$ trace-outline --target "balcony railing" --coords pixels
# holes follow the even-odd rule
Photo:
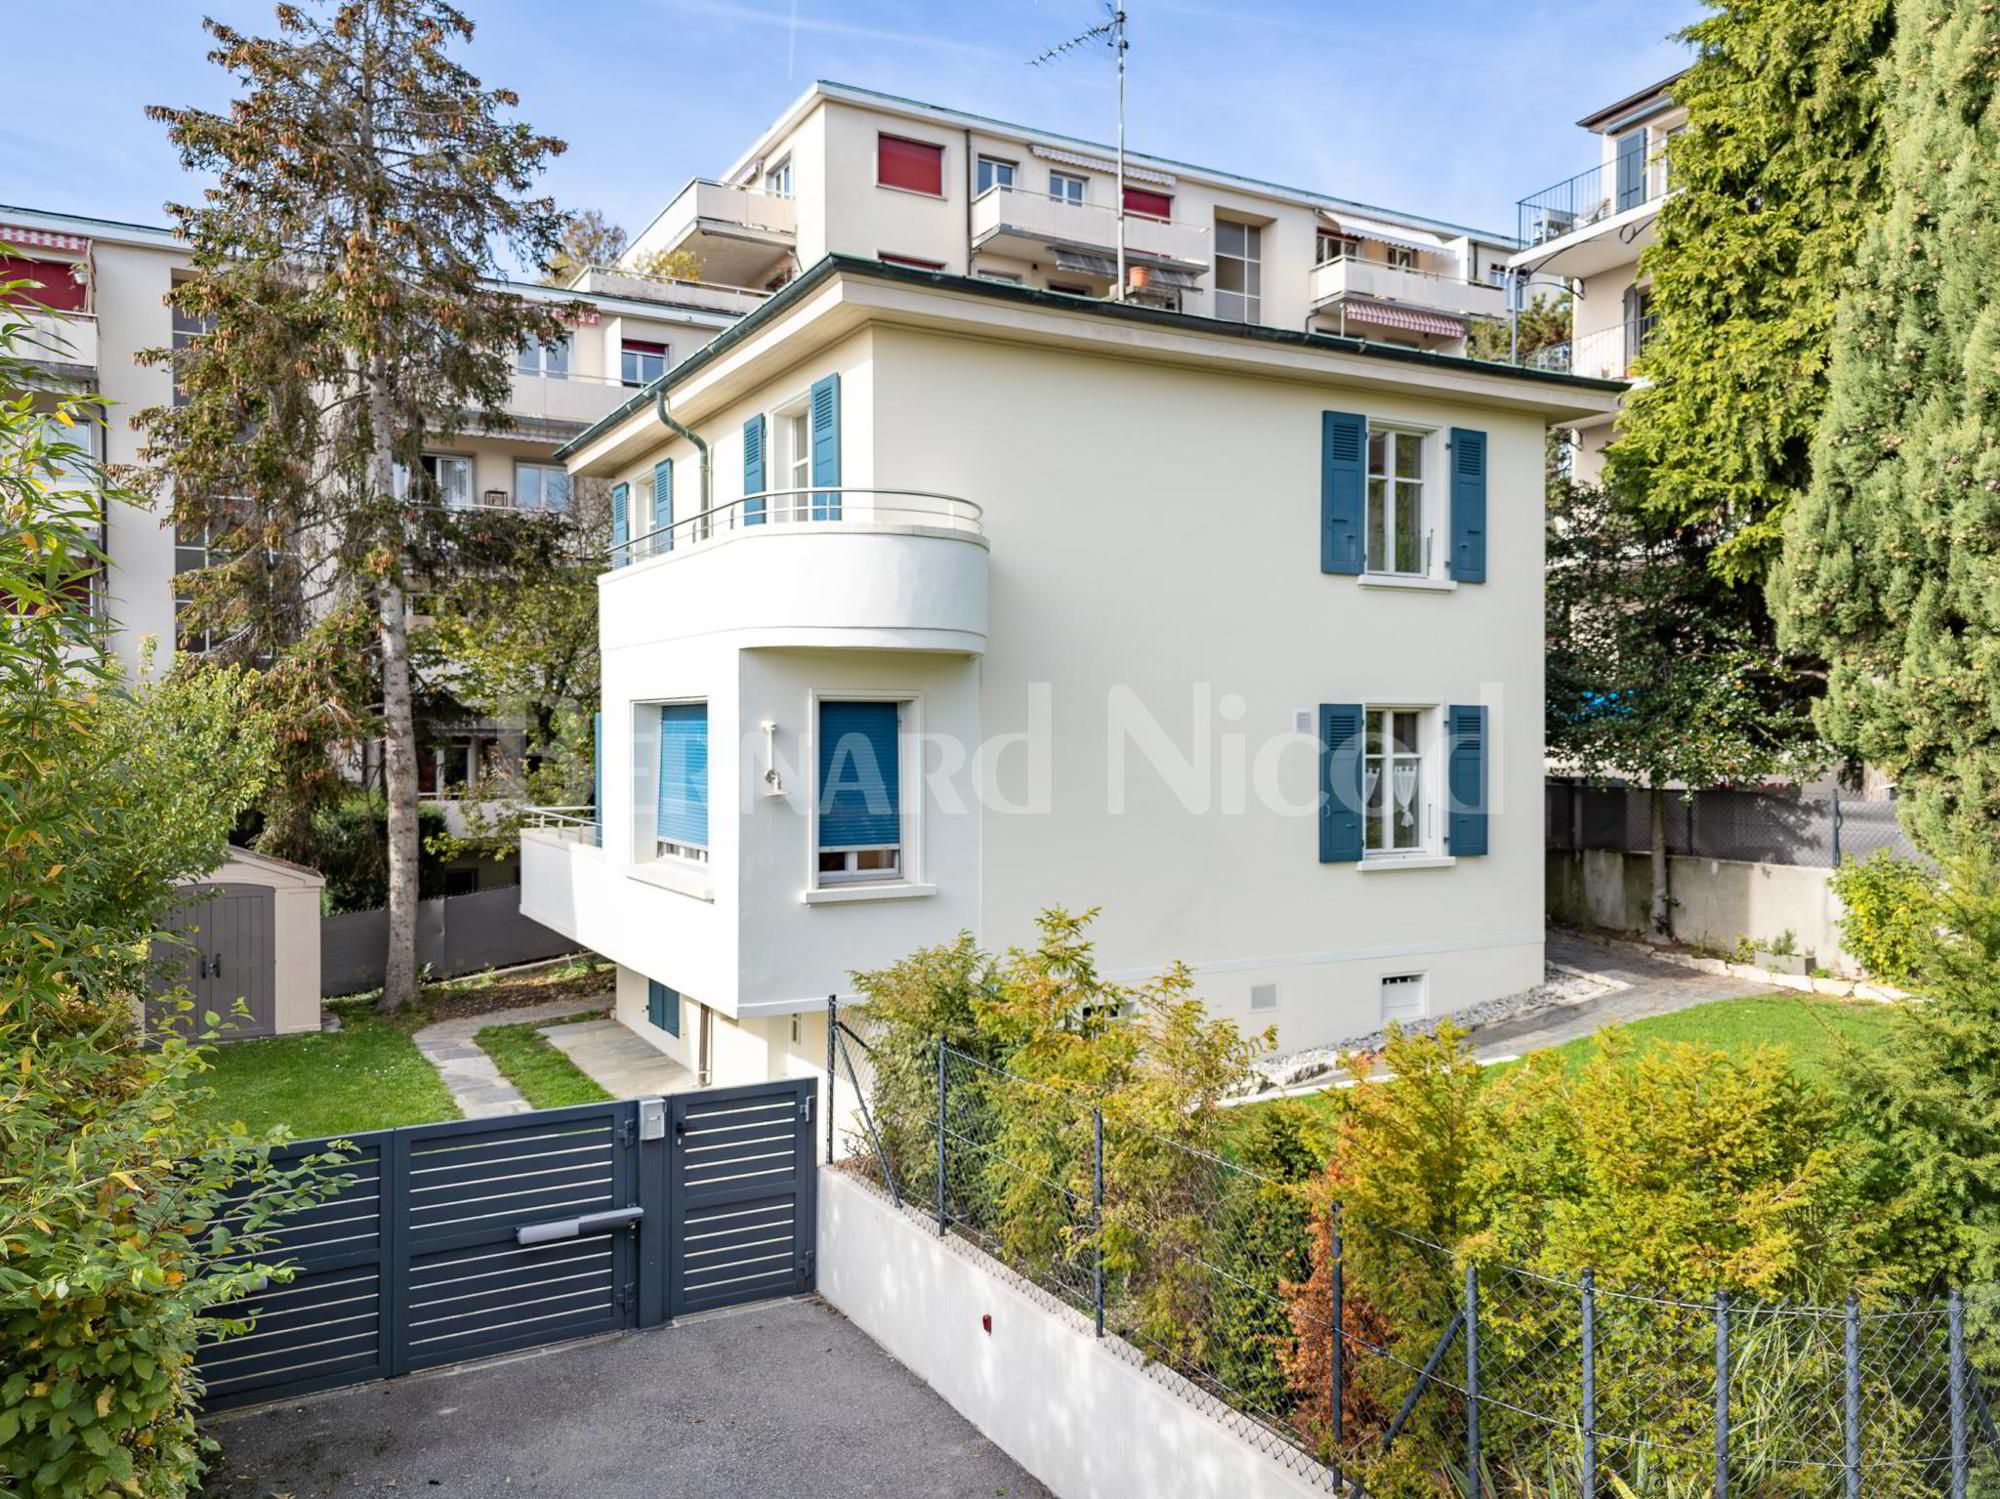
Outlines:
[[[1547,346],[1525,355],[1521,362],[1527,367],[1602,379],[1628,379],[1657,324],[1657,315],[1647,314],[1574,339]]]
[[[554,841],[584,843],[601,847],[601,827],[594,807],[580,806],[531,806],[521,809],[521,828],[538,830]]]
[[[977,196],[972,203],[972,241],[975,248],[986,248],[993,240],[1019,240],[1026,252],[1054,243],[1082,247],[1106,254],[1113,253],[1117,242],[1119,213],[1110,205],[1080,202],[1025,188],[996,185]],[[1213,239],[1208,226],[1154,217],[1129,210],[1124,213],[1127,254],[1135,257],[1159,259],[1205,268],[1213,263]]]
[[[1666,153],[1656,152],[1642,161],[1630,157],[1602,164],[1519,201],[1517,208],[1517,234],[1523,245],[1533,248],[1665,196],[1669,186]]]
[[[887,489],[834,487],[770,491],[733,500],[670,525],[639,534],[610,548],[612,567],[697,547],[736,533],[771,534],[834,527],[909,527],[983,535],[982,508],[971,501],[923,491]]]
[[[1485,316],[1505,316],[1505,290],[1492,282],[1466,279],[1462,274],[1397,266],[1352,255],[1336,255],[1316,263],[1311,275],[1310,296],[1315,306],[1346,296],[1365,296],[1401,302],[1417,307]]]

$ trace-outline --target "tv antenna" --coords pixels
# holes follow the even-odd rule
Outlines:
[[[1126,297],[1127,264],[1125,199],[1126,193],[1126,54],[1129,44],[1126,33],[1127,14],[1119,0],[1107,0],[1105,21],[1078,34],[1030,60],[1029,66],[1043,67],[1072,52],[1100,43],[1109,47],[1115,57],[1118,82],[1118,111],[1116,167],[1116,278],[1113,290],[1114,298],[1121,301]]]

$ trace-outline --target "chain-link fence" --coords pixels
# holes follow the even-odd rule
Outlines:
[[[1719,789],[1667,795],[1665,810],[1668,853],[1718,859],[1831,868],[1849,858],[1860,860],[1883,849],[1904,859],[1922,857],[1897,819],[1894,801],[1805,794],[1792,789],[1766,790]],[[1552,779],[1544,790],[1546,847],[1557,850],[1614,850],[1645,853],[1651,850],[1650,792],[1642,788],[1597,786]]]
[[[894,1119],[871,1114],[849,1141],[856,1173],[990,1256],[1048,1301],[1081,1313],[1112,1348],[1317,1485],[1358,1495],[1544,1499],[2000,1499],[2000,1444],[1980,1373],[1999,1374],[2000,1291],[1911,1304],[1853,1300],[1834,1307],[1776,1304],[1555,1276],[1503,1265],[1470,1264],[1440,1243],[1357,1220],[1328,1199],[1316,1161],[1263,1172],[1094,1105],[1085,1094],[1028,1080],[941,1044],[929,1086],[900,1092]]]

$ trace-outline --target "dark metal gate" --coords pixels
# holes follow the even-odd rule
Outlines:
[[[210,1409],[276,1399],[668,1320],[669,1316],[812,1289],[814,1249],[813,1116],[816,1081],[803,1080],[353,1135],[343,1190],[285,1223],[263,1259],[296,1265],[295,1275],[224,1313],[255,1319],[249,1332],[205,1344],[198,1359]],[[331,1140],[287,1146],[286,1157],[325,1152]]]

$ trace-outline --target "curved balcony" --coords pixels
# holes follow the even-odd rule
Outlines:
[[[925,491],[833,487],[774,491],[741,498],[636,537],[611,550],[611,571],[600,580],[602,642],[606,649],[701,635],[733,634],[740,645],[984,652],[988,618],[988,548],[978,504]]]

